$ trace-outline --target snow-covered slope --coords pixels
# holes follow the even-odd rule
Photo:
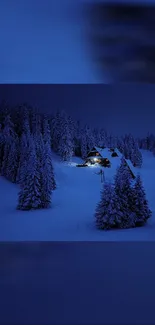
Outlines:
[[[76,163],[82,160],[74,158],[72,164],[62,163],[57,156],[54,156],[54,165],[57,183],[57,188],[53,194],[52,205],[51,209],[26,212],[16,210],[17,196],[19,190],[18,186],[10,183],[0,176],[0,241],[9,240],[15,241],[24,240],[58,240],[62,241],[73,240],[77,241],[82,240],[92,241],[107,240],[138,240],[155,240],[155,202],[154,198],[155,188],[155,184],[153,181],[155,178],[155,159],[151,153],[147,152],[143,152],[144,162],[143,167],[140,172],[142,176],[147,195],[153,215],[146,226],[142,228],[131,229],[127,230],[107,231],[100,231],[95,228],[94,221],[94,212],[96,205],[100,198],[100,190],[102,185],[100,181],[100,176],[97,174],[98,168],[93,167],[77,168]],[[105,177],[109,179],[113,177],[115,170],[106,168]]]

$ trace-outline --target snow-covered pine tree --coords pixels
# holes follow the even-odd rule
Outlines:
[[[131,176],[127,167],[125,163],[124,157],[122,157],[121,164],[119,168],[117,170],[115,177],[115,192],[117,196],[117,202],[121,210],[122,216],[122,218],[120,226],[122,228],[127,228],[134,227],[134,221],[132,211],[132,193],[131,180]]]
[[[4,143],[3,138],[3,133],[1,123],[0,125],[0,173],[1,175],[1,170],[3,158],[3,147]]]
[[[93,136],[93,131],[87,124],[84,129],[85,131],[87,142],[87,150],[89,151],[94,147],[95,143],[94,134]]]
[[[106,147],[107,145],[108,140],[108,136],[106,130],[103,128],[102,127],[99,131],[99,139],[98,146],[101,147]]]
[[[152,153],[155,147],[155,136],[152,134],[150,134],[149,148],[149,149]]]
[[[133,210],[135,218],[135,226],[143,226],[146,222],[151,216],[152,213],[150,209],[149,210],[148,202],[146,198],[146,194],[144,189],[140,175],[138,175],[133,189]]]
[[[148,136],[144,138],[143,141],[143,148],[144,150],[148,150],[149,143]]]
[[[61,135],[59,139],[58,150],[59,155],[61,156],[64,161],[70,161],[72,156],[73,156],[74,148],[74,141],[72,131],[70,127],[69,121],[67,116],[64,111],[63,113],[62,111],[61,116],[61,122],[60,129]]]
[[[27,164],[25,166],[26,169],[22,178],[21,190],[20,190],[18,198],[18,202],[17,209],[22,210],[26,210],[37,209],[41,208],[41,185],[40,174],[38,170],[36,150],[34,140],[34,139],[31,135],[29,147],[30,145],[30,147]]]
[[[23,179],[25,179],[25,172],[26,168],[25,168],[28,162],[29,153],[30,149],[31,135],[30,136],[28,131],[27,133],[23,133],[19,141],[19,161],[17,174],[16,178],[16,182],[19,184],[21,184],[23,183]]]
[[[51,205],[51,199],[52,191],[54,188],[55,181],[53,172],[52,167],[51,155],[51,151],[48,143],[43,143],[43,154],[42,158],[41,175],[41,204],[42,208],[49,208]]]
[[[122,137],[120,137],[119,139],[118,137],[117,147],[122,154],[124,153],[124,143]]]
[[[138,147],[138,145],[135,145],[134,149],[131,153],[131,161],[134,167],[138,167],[141,168],[142,166],[143,160],[141,152]]]
[[[107,140],[106,147],[109,148],[113,148],[113,138],[112,134],[110,134],[107,136]]]
[[[88,153],[87,142],[87,138],[85,132],[85,131],[83,128],[81,131],[81,155],[84,160],[86,158]]]
[[[51,138],[50,127],[48,118],[45,114],[44,116],[43,121],[43,134],[44,142],[49,144],[51,147]]]
[[[130,159],[131,157],[131,150],[130,146],[126,143],[125,142],[123,152],[124,156],[126,159]]]
[[[72,141],[72,148],[73,146],[72,152],[72,156],[75,155],[76,147],[75,141],[76,133],[77,129],[76,131],[76,124],[74,120],[73,120],[71,116],[68,116],[68,122],[70,133],[70,134]]]
[[[99,130],[97,128],[93,128],[92,132],[93,132],[94,146],[98,146],[99,140]]]
[[[60,137],[61,139],[61,124],[62,120],[60,111],[58,109],[56,113],[51,119],[50,122],[51,135],[52,143],[52,147],[55,152],[58,152]]]
[[[8,158],[11,146],[13,141],[15,141],[16,136],[14,130],[14,126],[11,120],[10,114],[5,117],[4,123],[3,134],[3,160],[1,169],[1,173],[3,176],[7,176],[8,164]]]
[[[51,190],[52,191],[56,189],[56,182],[54,172],[52,157],[52,153],[51,148],[48,142],[45,142],[41,145],[43,146],[43,150],[40,154],[41,162],[40,160],[41,167],[43,163],[44,165],[44,169],[46,165],[48,176],[48,183],[50,184],[49,186]],[[45,155],[43,156],[42,157],[42,152]]]
[[[23,125],[23,130],[22,134],[26,134],[28,138],[29,137],[30,137],[31,134],[30,129],[30,124],[28,118],[24,120]]]
[[[101,192],[101,199],[96,208],[95,215],[96,225],[98,229],[104,229],[106,230],[115,228],[119,228],[122,220],[122,212],[120,208],[116,193],[113,185],[109,183],[104,183],[104,186],[102,191]]]
[[[4,123],[3,134],[5,143],[8,139],[8,141],[11,141],[15,138],[14,125],[11,119],[10,115],[7,115],[5,118]]]
[[[10,115],[11,110],[7,102],[5,101],[7,100],[2,100],[0,104],[0,123],[3,125],[7,115]]]
[[[16,106],[12,108],[12,120],[14,124],[15,133],[20,137],[22,133],[23,122],[22,109],[20,105],[16,105]]]
[[[76,156],[80,157],[81,155],[81,128],[80,121],[75,121],[74,126],[74,138],[73,136],[74,142],[74,151]]]
[[[8,156],[8,162],[7,166],[6,175],[7,179],[14,183],[16,182],[17,173],[18,169],[19,153],[18,142],[18,138],[12,142]]]
[[[118,142],[118,140],[117,136],[113,135],[111,135],[111,148],[115,148],[119,147],[117,146]]]
[[[51,135],[49,122],[47,117],[45,116],[44,115],[43,128],[43,139],[41,139],[41,133],[39,137],[39,138],[42,144],[43,151],[45,155],[45,157],[41,157],[41,160],[45,161],[44,160],[46,156],[47,164],[47,171],[49,175],[49,179],[48,182],[50,182],[50,188],[53,192],[54,189],[56,189],[56,183],[55,179],[53,166],[52,159],[51,141]],[[42,156],[41,150],[40,152],[40,156]],[[44,141],[44,145],[43,143]]]

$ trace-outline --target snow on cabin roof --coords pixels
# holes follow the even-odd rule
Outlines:
[[[111,168],[115,170],[120,166],[122,156],[123,156],[118,149],[114,148],[115,152],[119,155],[115,157],[112,157],[112,151],[111,153],[110,148],[103,148],[103,149],[99,147],[94,147],[99,153],[103,158],[107,158],[110,162],[111,164]]]
[[[112,158],[111,160],[112,156],[111,157],[112,153],[109,148],[107,148],[93,147],[97,150],[95,151],[98,151],[101,156],[101,157],[106,158],[108,158],[111,162]],[[114,150],[118,155],[119,159],[120,157],[121,159],[122,155],[118,149],[116,148],[114,148]],[[115,158],[117,158],[116,156]]]
[[[111,168],[112,166],[115,170],[120,166],[121,160],[121,159],[123,156],[120,151],[116,148],[114,148],[114,150],[117,154],[119,156],[114,157],[110,156],[112,155],[112,153],[109,148],[106,148],[94,147],[92,150],[91,152],[95,151],[93,149],[94,149],[99,153],[102,158],[106,158],[109,159],[109,160],[111,164]],[[127,164],[134,175],[136,176],[136,170],[132,163],[129,159],[126,159],[124,158]],[[94,158],[94,157],[95,156],[91,157]]]
[[[100,155],[96,157],[92,156],[87,157],[86,159],[90,159],[99,158],[104,158]]]
[[[133,174],[136,176],[136,170],[132,163],[129,159],[125,159],[126,162]]]

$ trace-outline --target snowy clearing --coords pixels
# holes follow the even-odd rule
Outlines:
[[[57,189],[53,192],[52,207],[46,210],[39,210],[26,212],[16,210],[17,196],[19,189],[17,185],[10,183],[0,176],[0,196],[1,200],[0,217],[0,241],[38,241],[105,241],[151,241],[155,239],[155,202],[154,198],[155,188],[155,184],[153,180],[155,179],[155,159],[151,153],[143,150],[143,166],[140,172],[142,177],[150,207],[153,213],[151,218],[145,227],[125,230],[105,231],[100,231],[95,228],[94,221],[94,213],[96,205],[100,198],[100,191],[101,187],[100,176],[96,174],[99,168],[95,167],[77,168],[75,163],[79,163],[83,160],[74,157],[71,164],[60,162],[58,157],[54,154],[53,162],[55,170],[57,185]],[[106,168],[105,173],[106,179],[112,178],[115,170]]]

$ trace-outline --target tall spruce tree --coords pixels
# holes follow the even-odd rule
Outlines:
[[[41,181],[42,179],[41,186],[41,204],[42,208],[49,208],[51,204],[51,198],[53,187],[53,172],[51,167],[51,163],[50,148],[48,143],[44,143],[43,146],[43,152],[41,168],[40,173],[41,171]]]
[[[59,139],[58,150],[59,155],[61,156],[64,161],[70,161],[71,157],[73,156],[74,148],[74,141],[72,131],[70,128],[70,124],[67,115],[63,112],[62,111],[61,120],[60,131],[61,135]]]
[[[122,213],[122,217],[121,224],[120,223],[121,228],[127,228],[134,227],[134,222],[132,214],[132,193],[131,180],[131,176],[127,167],[125,163],[125,161],[124,157],[122,157],[121,164],[116,173],[115,178],[115,192],[117,196],[118,203]]]
[[[43,128],[43,140],[41,140],[41,142],[44,141],[43,150],[44,153],[46,158],[47,168],[49,176],[50,188],[52,190],[56,189],[56,183],[54,173],[52,158],[51,142],[51,138],[50,127],[49,122],[47,117],[44,117]],[[40,140],[40,137],[39,138]]]
[[[84,128],[81,132],[81,155],[83,159],[85,159],[88,153],[87,140],[86,133],[85,135],[85,131]]]
[[[20,151],[19,158],[18,170],[17,172],[16,181],[18,184],[22,184],[23,182],[23,178],[26,176],[24,176],[26,168],[25,168],[28,163],[29,154],[30,150],[30,144],[32,140],[30,135],[28,131],[27,133],[23,133],[19,141],[19,153]]]
[[[1,124],[0,125],[0,173],[1,175],[1,171],[3,159],[3,152],[4,148],[3,150],[4,143],[3,138],[3,132]]]
[[[12,143],[15,141],[16,136],[14,130],[14,124],[12,123],[10,115],[7,115],[4,120],[3,137],[3,159],[2,163],[1,172],[2,175],[7,177],[8,164],[8,160],[9,152],[10,152]]]
[[[136,179],[136,180],[133,191],[133,205],[132,205],[134,213],[135,213],[135,226],[140,226],[144,225],[149,218],[150,218],[152,213],[150,209],[149,210],[148,202],[146,198],[146,194],[144,189],[140,175],[138,175]]]
[[[7,166],[6,175],[7,179],[14,183],[16,182],[17,173],[18,169],[19,154],[18,141],[18,137],[17,139],[13,141],[11,146],[10,149],[8,157],[8,162]]]
[[[17,209],[24,210],[38,209],[42,207],[41,204],[41,186],[40,175],[38,170],[36,150],[35,145],[34,139],[31,135],[30,143],[30,147],[27,165],[25,165],[26,170],[24,172],[22,179],[21,189],[19,193]]]

